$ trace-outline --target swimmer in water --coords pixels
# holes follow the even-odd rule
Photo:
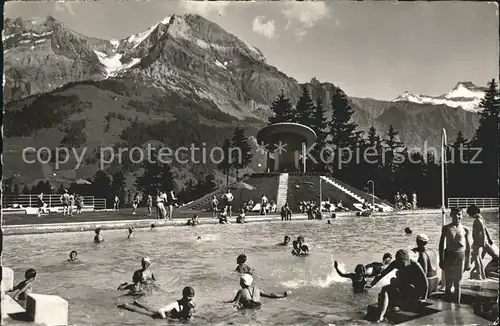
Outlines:
[[[142,290],[149,290],[150,288],[156,280],[154,274],[150,268],[151,262],[149,257],[144,256],[141,261],[142,268],[134,272],[132,279],[132,284],[129,284],[126,282],[122,284],[121,283],[117,290],[129,290],[133,292],[139,292]]]
[[[360,264],[358,264],[355,268],[355,273],[343,273],[339,270],[337,261],[335,261],[334,266],[339,276],[351,279],[354,292],[355,293],[361,293],[365,292],[367,288],[366,289],[367,282],[365,276],[366,278],[366,270],[364,265]]]
[[[103,236],[100,234],[101,230],[100,228],[97,228],[95,231],[94,243],[99,243],[104,242]]]
[[[196,305],[194,301],[195,293],[194,289],[189,286],[183,289],[182,294],[182,298],[167,305],[158,309],[156,309],[147,305],[134,300],[133,305],[145,310],[151,317],[156,318],[160,318],[164,319],[168,318],[183,319],[190,319],[195,311]],[[124,307],[130,309],[131,304],[125,304]]]
[[[129,233],[127,237],[127,239],[130,239],[133,233],[134,229],[134,227],[132,226],[128,228],[128,233]]]
[[[236,272],[240,273],[244,274],[242,273],[252,274],[252,268],[246,264],[247,258],[245,254],[242,254],[237,257],[237,264],[238,264],[235,270]]]
[[[237,293],[234,299],[230,301],[225,301],[225,303],[234,303],[234,306],[240,309],[260,309],[262,305],[260,301],[260,297],[270,298],[275,299],[280,298],[284,298],[288,296],[288,292],[286,291],[282,294],[267,293],[261,290],[254,286],[252,286],[253,282],[253,277],[248,274],[242,274],[240,278],[240,283],[241,289]]]
[[[155,228],[156,227],[154,223],[152,223],[151,226],[150,231],[153,231]]]
[[[288,246],[288,244],[289,244],[291,240],[289,236],[287,235],[284,236],[284,241],[278,245],[284,246]]]
[[[78,256],[77,251],[74,250],[70,252],[68,262],[73,262],[78,261]]]
[[[303,236],[299,236],[296,241],[293,241],[294,250],[293,248],[292,253],[292,254],[297,256],[301,256],[308,255],[309,251],[309,249],[307,245],[305,244],[305,240]]]
[[[411,235],[412,234],[412,230],[408,227],[406,227],[404,231],[406,235]]]

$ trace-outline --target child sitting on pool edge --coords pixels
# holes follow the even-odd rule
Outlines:
[[[238,266],[236,267],[235,271],[242,274],[246,273],[247,274],[252,274],[252,268],[246,264],[247,258],[245,254],[242,254],[237,257],[237,262]]]
[[[11,290],[6,292],[14,292],[13,299],[17,301],[24,307],[26,303],[27,295],[29,293],[32,291],[32,285],[36,277],[36,272],[35,270],[30,268],[25,273],[25,280],[21,282],[17,285]]]

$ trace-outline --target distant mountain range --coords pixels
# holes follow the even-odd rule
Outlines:
[[[67,125],[80,126],[87,147],[156,140],[175,147],[195,141],[219,144],[238,125],[246,127],[248,136],[254,136],[259,128],[265,125],[270,114],[269,104],[283,91],[294,102],[298,101],[303,86],[308,87],[314,98],[321,97],[328,109],[327,115],[331,116],[330,99],[332,91],[341,91],[336,85],[314,79],[303,85],[267,63],[261,51],[199,15],[170,15],[148,29],[120,40],[105,40],[87,37],[72,30],[51,16],[44,21],[4,20],[4,97],[6,104],[6,117],[5,121],[6,175],[12,175],[20,169],[33,180],[36,176],[20,166],[20,150],[27,146],[40,146],[57,147],[67,135]],[[461,82],[449,93],[438,97],[404,94],[393,101],[383,101],[361,98],[351,98],[354,110],[353,120],[365,131],[373,124],[381,134],[385,134],[390,124],[400,131],[400,137],[407,145],[421,147],[426,139],[429,146],[439,146],[441,128],[446,128],[451,139],[461,130],[466,137],[471,137],[479,121],[472,102],[477,103],[482,89],[466,82]],[[201,166],[179,166],[179,179],[193,177]],[[89,163],[76,172],[76,177],[86,177],[96,170]],[[258,154],[251,168],[257,169],[261,158]]]
[[[392,101],[394,102],[403,101],[407,101],[415,103],[424,104],[445,105],[456,108],[461,108],[468,111],[477,112],[478,110],[478,106],[482,98],[484,98],[484,93],[487,87],[479,87],[468,81],[457,82],[455,87],[448,93],[438,96],[417,95],[406,92]]]

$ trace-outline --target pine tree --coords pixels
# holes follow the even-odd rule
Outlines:
[[[336,89],[332,94],[331,106],[332,108],[332,119],[330,123],[330,133],[332,137],[331,142],[336,148],[354,148],[357,138],[355,132],[357,125],[351,119],[353,113],[353,109],[349,100],[349,99],[345,93],[339,89]]]
[[[233,150],[231,154],[232,154],[232,166],[236,172],[236,179],[239,180],[239,170],[247,167],[251,162],[253,155],[251,149],[252,149],[249,143],[247,138],[244,133],[244,129],[238,127],[235,130],[232,139],[232,146]]]
[[[403,162],[398,162],[404,157],[405,153],[405,148],[402,142],[401,143],[397,137],[398,133],[391,124],[388,131],[387,138],[383,142],[384,146],[382,154],[382,163],[384,167],[385,179],[387,189],[392,193],[397,192],[398,188],[397,180],[398,170]]]
[[[24,185],[23,189],[22,190],[22,194],[29,194],[31,193],[30,190],[27,185]]]
[[[64,193],[66,189],[64,185],[65,184],[60,184],[57,191],[58,194],[64,194]],[[33,193],[33,190],[30,192]]]
[[[223,160],[217,165],[218,169],[226,175],[226,183],[228,186],[229,182],[229,175],[232,165],[232,159],[230,155],[231,141],[230,139],[225,139],[225,140],[222,147],[223,153]]]
[[[294,122],[295,116],[295,111],[289,99],[284,95],[284,91],[282,89],[281,93],[275,101],[271,104],[271,110],[275,115],[269,118],[269,124],[277,123],[282,122]]]
[[[353,111],[350,101],[346,94],[341,89],[336,89],[332,94],[331,102],[332,112],[332,118],[329,124],[330,133],[331,137],[330,142],[333,148],[337,150],[335,154],[337,154],[331,167],[339,173],[338,177],[346,182],[349,182],[351,178],[349,177],[348,166],[356,163],[348,159],[348,154],[344,149],[355,151],[358,138],[355,131],[357,126],[351,119]],[[339,166],[340,160],[343,162],[350,161],[342,166]]]
[[[152,150],[150,159],[144,161],[142,165],[143,170],[143,174],[136,179],[135,185],[137,189],[141,191],[145,194],[156,194],[160,191],[170,191],[174,190],[175,182],[174,176],[171,169],[170,165],[163,163],[158,162],[157,157],[157,153]]]
[[[482,163],[473,165],[476,172],[476,196],[495,197],[498,195],[498,172],[499,150],[499,124],[500,102],[500,95],[496,81],[494,79],[489,82],[484,98],[481,101],[479,107],[481,109],[479,125],[472,142],[473,147],[480,149],[481,152],[477,160]]]
[[[326,111],[323,105],[322,99],[319,96],[316,100],[314,115],[314,122],[312,126],[311,126],[315,132],[317,136],[316,145],[311,153],[318,163],[316,167],[314,167],[316,171],[327,172],[327,166],[322,161],[320,155],[322,150],[326,147],[327,143],[327,139],[328,131],[327,133],[328,122],[326,116]],[[330,158],[325,157],[327,152],[323,151],[323,158],[326,162]]]
[[[314,127],[315,119],[315,105],[310,95],[308,88],[305,85],[302,89],[302,94],[298,101],[296,105],[295,122],[305,125],[305,126]]]
[[[112,205],[112,201],[113,197],[111,191],[110,185],[111,181],[109,175],[105,171],[99,170],[95,174],[91,188],[92,188],[92,192],[95,198],[103,198],[107,199],[107,206]]]
[[[19,186],[20,185],[16,184],[15,183],[13,191],[13,195],[15,195],[17,197],[19,194]]]

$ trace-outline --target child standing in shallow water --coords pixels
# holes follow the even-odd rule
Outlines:
[[[362,293],[366,291],[366,288],[367,282],[365,278],[366,276],[366,270],[364,265],[360,264],[357,265],[355,269],[355,273],[346,273],[348,274],[343,273],[339,270],[337,261],[335,261],[334,266],[338,274],[342,277],[351,279],[354,292],[357,293]]]
[[[100,243],[104,241],[103,236],[100,234],[101,230],[102,229],[98,228],[95,230],[95,234],[96,234],[94,238],[94,242],[96,243]]]

